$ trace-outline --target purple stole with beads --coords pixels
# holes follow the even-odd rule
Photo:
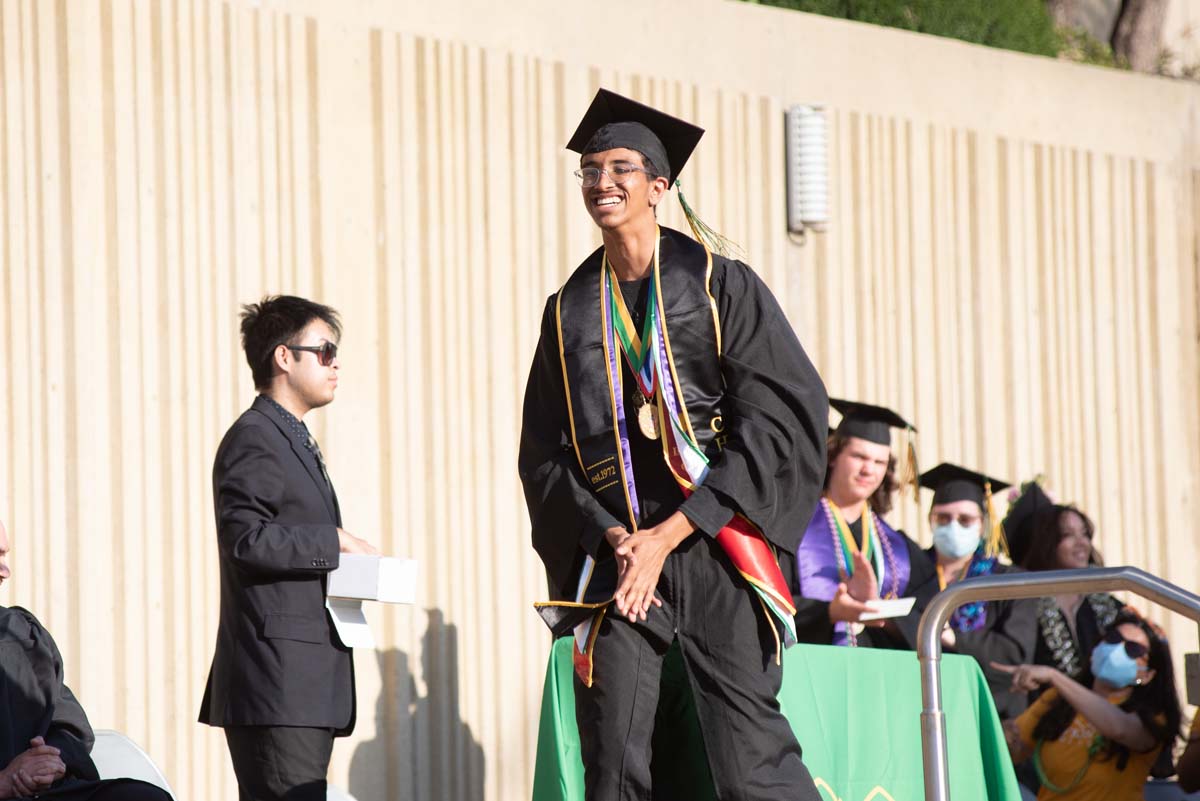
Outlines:
[[[843,573],[847,574],[845,558],[828,500],[822,497],[816,508],[796,553],[797,574],[801,597],[823,601],[832,601],[838,584],[845,580]],[[879,588],[880,598],[902,597],[908,589],[911,567],[906,537],[889,526],[877,515],[869,511],[872,515],[879,542],[877,546],[881,552],[884,569]],[[833,645],[851,645],[852,638],[848,624],[839,622],[834,625]]]

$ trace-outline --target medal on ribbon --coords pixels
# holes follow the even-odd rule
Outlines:
[[[658,439],[660,435],[658,408],[656,401],[656,375],[650,353],[652,338],[657,312],[656,281],[650,280],[643,329],[639,336],[613,270],[606,257],[604,261],[611,301],[611,317],[615,334],[628,364],[637,381],[638,391],[633,398],[639,431],[650,440]]]

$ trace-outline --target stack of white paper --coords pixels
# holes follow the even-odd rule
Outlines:
[[[390,557],[354,554],[341,554],[338,567],[328,575],[326,606],[329,610],[339,637],[344,645],[355,648],[374,648],[374,640],[362,609],[362,601],[369,600],[390,603],[414,603],[416,595],[417,564],[415,560]]]

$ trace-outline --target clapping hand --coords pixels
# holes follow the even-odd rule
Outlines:
[[[845,582],[849,594],[858,601],[866,602],[879,599],[877,580],[872,566],[869,561],[860,550],[853,553],[853,573]]]

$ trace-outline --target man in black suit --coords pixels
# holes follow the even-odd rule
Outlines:
[[[221,581],[221,607],[216,649],[200,713],[200,722],[224,727],[242,801],[326,799],[326,777],[334,737],[350,734],[356,721],[352,652],[339,641],[325,608],[326,576],[339,565],[339,553],[377,553],[371,545],[343,530],[337,499],[320,451],[302,420],[307,413],[333,401],[338,379],[337,343],[342,329],[334,309],[299,297],[277,296],[243,307],[241,329],[243,346],[260,396],[228,431],[217,451],[213,476]]]

